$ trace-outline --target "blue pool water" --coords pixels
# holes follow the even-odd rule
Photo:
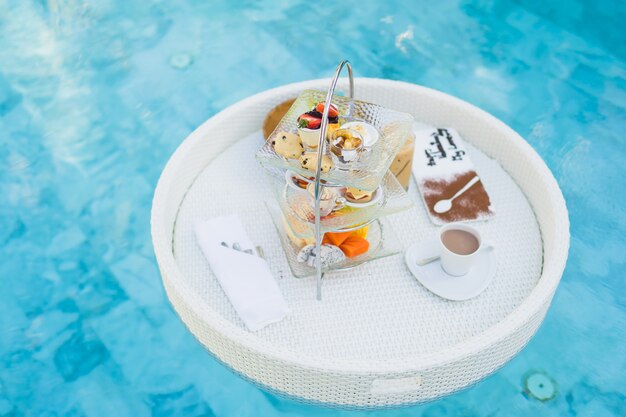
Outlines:
[[[568,2],[555,0],[398,2],[255,2],[67,0],[0,0],[0,416],[277,416],[281,415],[486,416],[626,416],[626,31],[626,3],[617,0]],[[149,215],[152,193],[159,175],[171,152],[195,127],[226,106],[262,90],[300,80],[330,76],[339,59],[351,59],[357,75],[396,79],[422,84],[456,95],[495,114],[523,135],[548,163],[562,188],[570,213],[572,238],[570,256],[562,282],[544,324],[525,350],[496,374],[468,390],[434,403],[381,412],[334,411],[300,404],[268,394],[236,376],[210,357],[185,329],[164,297],[150,242]],[[524,390],[529,384],[541,401]]]

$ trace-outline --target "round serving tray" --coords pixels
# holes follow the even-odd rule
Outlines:
[[[525,346],[543,320],[565,265],[569,243],[569,225],[566,207],[557,183],[541,159],[522,138],[496,118],[467,103],[437,91],[410,84],[386,80],[359,78],[356,83],[356,98],[412,114],[420,122],[433,126],[454,127],[466,139],[468,150],[497,211],[493,219],[476,225],[498,249],[498,270],[493,282],[482,294],[472,300],[457,302],[440,299],[418,284],[404,264],[403,256],[384,257],[348,271],[326,274],[323,301],[315,301],[315,279],[293,279],[264,200],[274,198],[253,154],[263,143],[259,129],[267,112],[279,103],[308,88],[326,89],[330,80],[314,80],[273,89],[241,101],[208,120],[182,143],[166,166],[155,191],[152,212],[152,238],[165,289],[177,313],[200,342],[221,361],[264,388],[306,401],[345,407],[371,408],[415,403],[435,399],[465,387],[494,372]],[[229,213],[238,213],[252,239],[261,246],[292,312],[286,319],[254,333],[247,331],[225,296],[194,241],[193,221]],[[437,229],[429,221],[413,182],[408,190],[417,207],[386,218],[395,232],[392,238],[403,246],[434,236]]]

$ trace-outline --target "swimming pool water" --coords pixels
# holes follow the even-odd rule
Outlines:
[[[492,416],[626,416],[626,55],[626,4],[617,0],[568,2],[555,0],[400,2],[261,2],[41,0],[0,0],[0,416],[277,416],[281,415]],[[546,161],[561,186],[570,212],[572,238],[570,256],[562,282],[542,327],[526,349],[500,371],[474,387],[440,401],[402,409],[371,412],[336,411],[300,404],[263,392],[217,363],[184,328],[165,298],[149,239],[149,215],[152,193],[161,170],[174,149],[195,127],[224,107],[257,92],[295,81],[330,76],[340,58],[350,58],[358,76],[389,78],[418,83],[456,95],[496,115],[524,136]]]

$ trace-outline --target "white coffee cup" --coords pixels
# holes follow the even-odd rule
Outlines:
[[[485,243],[479,231],[475,227],[460,223],[452,223],[442,227],[439,232],[440,258],[441,265],[445,272],[454,276],[461,276],[467,274],[475,262],[479,254],[485,250],[493,249],[493,246]],[[459,232],[451,234],[446,232]],[[458,239],[452,239],[451,236]]]

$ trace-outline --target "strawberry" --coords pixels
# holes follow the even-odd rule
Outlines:
[[[331,103],[328,115],[329,118],[333,118],[338,116],[339,115],[337,107]],[[321,113],[323,113],[324,109],[324,103],[319,103],[317,104],[316,105],[315,110]]]
[[[302,128],[315,129],[319,128],[321,124],[321,119],[307,114],[303,114],[298,117],[298,127]]]

